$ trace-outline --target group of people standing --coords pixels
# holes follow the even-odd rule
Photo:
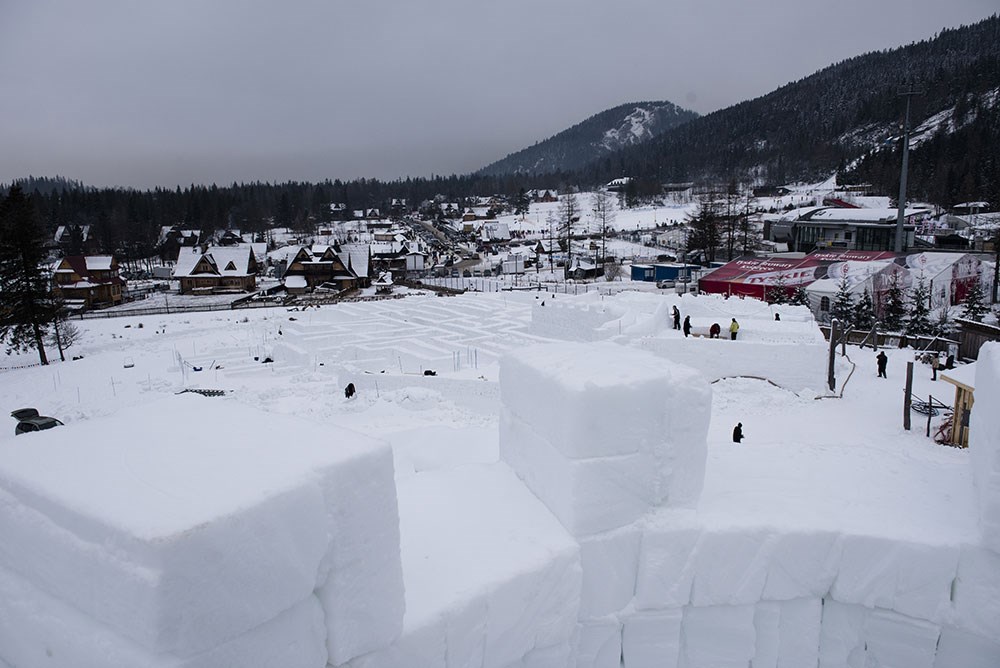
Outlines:
[[[685,316],[682,325],[681,320],[681,314],[676,304],[672,308],[673,329],[683,331],[685,337],[690,336],[691,328],[690,316]],[[740,326],[736,319],[732,318],[729,328],[730,336],[731,340],[736,340]],[[709,330],[709,338],[720,338],[721,326],[717,323],[713,323]]]

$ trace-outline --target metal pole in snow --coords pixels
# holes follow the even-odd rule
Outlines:
[[[903,419],[903,426],[905,430],[910,430],[910,415],[912,391],[913,365],[913,361],[907,362],[906,381],[904,392],[904,404],[903,408],[904,412]]]

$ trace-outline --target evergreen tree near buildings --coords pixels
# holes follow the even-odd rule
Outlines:
[[[937,310],[935,315],[931,324],[931,333],[936,336],[946,337],[951,335],[954,330],[954,323],[951,317],[949,305],[945,304]]]
[[[51,297],[50,280],[44,247],[46,236],[31,200],[15,185],[0,203],[0,336],[7,348],[7,352],[37,350],[41,364],[48,364],[45,348],[45,337],[53,320],[57,317],[58,307]]]
[[[529,213],[530,205],[530,200],[527,195],[525,189],[521,187],[514,200],[514,214],[523,216]]]
[[[985,304],[985,295],[978,277],[971,286],[966,296],[962,316],[964,318],[978,322],[982,322],[984,316],[989,310]]]
[[[853,309],[852,318],[853,327],[857,329],[868,330],[874,325],[875,320],[873,299],[866,287],[858,300]]]
[[[709,262],[714,261],[716,257],[716,250],[721,240],[719,218],[712,204],[707,201],[701,201],[694,215],[688,221],[689,231],[686,242],[686,253],[701,252],[705,260]]]
[[[786,278],[783,273],[779,273],[772,284],[765,288],[765,300],[770,304],[785,304],[789,302]]]
[[[793,305],[809,306],[809,297],[805,287],[800,285],[793,292],[790,302]]]
[[[908,319],[906,327],[906,333],[912,335],[928,334],[931,330],[929,301],[930,295],[926,283],[922,277],[911,291],[909,300]]]
[[[906,306],[904,298],[903,290],[900,284],[898,273],[893,273],[887,290],[880,322],[885,330],[892,332],[898,332],[902,330],[906,313]]]
[[[850,292],[848,280],[845,276],[838,284],[838,290],[832,303],[830,312],[831,318],[838,320],[844,328],[848,328],[852,327],[853,323],[854,304],[853,297]]]

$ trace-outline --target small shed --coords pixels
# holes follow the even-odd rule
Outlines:
[[[658,281],[664,280],[669,281],[676,281],[682,277],[687,277],[689,278],[702,269],[700,265],[679,263],[658,263],[653,265],[655,269],[655,280]]]
[[[655,281],[655,268],[653,265],[645,264],[633,264],[631,267],[631,281]]]
[[[967,449],[968,444],[970,416],[974,401],[975,363],[971,363],[940,373],[942,379],[956,387],[955,398],[953,408],[952,428],[950,443]]]

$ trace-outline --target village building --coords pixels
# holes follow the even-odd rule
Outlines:
[[[818,249],[827,249],[873,251],[894,251],[898,210],[894,209],[869,209],[825,206],[808,209],[794,221],[791,227],[791,247],[793,251],[808,252]],[[913,208],[904,211],[903,252],[914,247],[916,225],[932,214],[929,210]],[[785,241],[775,237],[774,241]]]
[[[252,248],[248,245],[228,247],[209,247],[203,250],[195,249],[191,250],[181,249],[171,277],[179,281],[181,294],[208,294],[224,292],[248,292],[256,289],[256,277],[259,266]]]
[[[353,267],[353,263],[350,254],[333,246],[302,246],[289,260],[282,277],[285,287],[289,294],[301,294],[318,290],[342,292],[360,287],[359,278]]]
[[[116,305],[123,301],[123,290],[126,284],[119,274],[119,267],[116,259],[108,254],[94,256],[67,256],[58,262],[53,272],[52,290],[55,297],[62,300],[68,307],[87,308]]]

